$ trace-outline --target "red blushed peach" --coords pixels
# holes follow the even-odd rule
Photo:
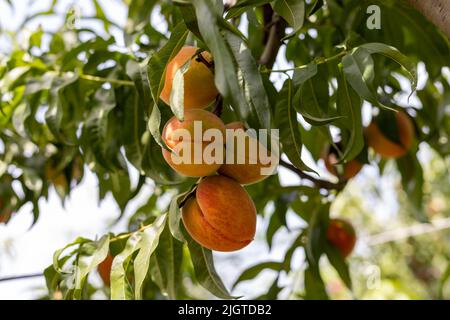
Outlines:
[[[234,156],[232,163],[225,163],[220,167],[219,172],[221,174],[231,178],[244,185],[251,184],[262,181],[270,175],[261,173],[263,168],[270,168],[270,163],[266,165],[262,163],[259,153],[260,148],[265,148],[265,147],[254,138],[245,133],[245,126],[239,122],[234,122],[226,125],[227,131],[232,130],[235,135],[233,148],[230,150],[230,145],[227,145],[227,154],[232,153]],[[262,154],[267,154],[268,158],[271,155],[264,149]],[[249,146],[253,143],[255,147],[253,151]],[[238,160],[241,157],[243,161],[239,163]],[[240,146],[240,144],[245,144],[245,146]]]
[[[108,254],[104,261],[101,262],[98,266],[98,272],[102,280],[106,286],[110,286],[110,276],[112,267],[113,259],[112,255],[110,254]]]
[[[328,241],[337,248],[344,258],[348,256],[352,252],[356,242],[356,236],[355,231],[353,227],[350,223],[345,220],[341,219],[331,219],[326,233]]]
[[[211,176],[205,178],[200,182],[196,191],[195,197],[190,198],[182,208],[182,212],[183,222],[188,232],[194,240],[208,249],[225,252],[238,250],[246,246],[253,240],[256,229],[256,210],[253,201],[243,187],[235,181],[227,177],[221,176]]]
[[[191,58],[191,62],[189,68],[184,75],[184,110],[196,108],[206,108],[212,103],[218,94],[218,93],[215,83],[213,71],[203,62],[196,57],[195,54],[198,50],[198,48],[190,46],[184,46],[178,53],[167,65],[165,76],[165,83],[162,91],[160,97],[166,104],[170,104],[170,95],[171,93],[173,80],[178,69],[180,68]],[[212,63],[212,58],[209,52],[202,52],[201,55],[203,59],[209,63]]]
[[[223,142],[225,135],[225,126],[219,117],[210,112],[200,109],[185,110],[184,119],[185,120],[181,121],[174,117],[169,120],[163,129],[162,138],[166,144],[173,152],[163,149],[163,155],[167,163],[176,171],[182,175],[190,177],[199,177],[211,175],[217,171],[223,162]],[[203,156],[208,147],[212,146],[213,141],[204,138],[205,131],[210,129],[216,129],[221,136],[221,149],[222,156],[219,161],[208,163]],[[200,151],[201,157],[197,163],[194,162],[195,150],[197,147]],[[191,157],[187,157],[187,161],[183,161],[183,150],[190,150]],[[178,136],[182,128],[188,136],[185,141],[183,136]],[[216,152],[211,152],[215,157]],[[180,150],[177,152],[178,146]]]

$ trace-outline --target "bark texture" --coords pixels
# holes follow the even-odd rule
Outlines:
[[[440,29],[447,37],[450,41],[450,0],[404,0],[408,3],[423,15],[430,21]]]

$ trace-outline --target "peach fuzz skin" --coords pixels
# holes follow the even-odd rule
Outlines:
[[[219,172],[220,174],[231,178],[235,180],[241,184],[246,185],[256,183],[266,179],[269,175],[262,175],[260,170],[266,166],[258,161],[258,154],[254,155],[249,155],[249,145],[246,141],[245,154],[245,163],[241,164],[236,163],[238,149],[236,145],[233,151],[235,163],[229,164],[225,163],[220,167]],[[245,131],[245,126],[240,122],[233,122],[226,125],[226,129],[241,130]],[[256,163],[250,163],[250,158],[256,158]],[[265,147],[258,143],[258,148],[263,148]]]
[[[203,179],[198,186],[195,197],[189,198],[182,209],[182,215],[184,226],[193,239],[201,245],[211,250],[227,252],[238,250],[246,246],[253,240],[256,230],[256,210],[253,202],[245,190],[240,184],[229,178],[222,176],[211,176]]]
[[[174,132],[178,129],[185,129],[190,132],[191,139],[194,139],[194,121],[202,121],[202,134],[205,131],[212,128],[220,130],[225,137],[225,126],[221,120],[221,119],[212,113],[201,109],[192,109],[190,110],[185,110],[184,121],[180,121],[175,117],[173,117],[168,121],[163,130],[162,137],[167,146],[171,149],[174,149],[175,147],[181,141],[174,138]],[[197,141],[191,140],[191,151],[192,159],[191,163],[187,163],[175,164],[171,157],[177,157],[176,154],[165,149],[162,150],[163,156],[167,163],[177,172],[182,175],[190,177],[199,177],[211,175],[217,171],[220,167],[221,163],[215,163],[209,164],[203,163],[197,164],[193,163],[194,149],[195,144],[200,144],[204,148],[208,145],[208,141]]]
[[[217,88],[215,86],[214,74],[203,62],[197,61],[194,56],[198,49],[198,48],[190,46],[184,46],[178,53],[167,65],[165,76],[165,83],[160,95],[160,97],[166,104],[170,105],[170,96],[172,88],[172,84],[177,70],[185,64],[191,58],[191,62],[189,68],[184,75],[184,110],[196,108],[206,108],[212,103],[218,94]],[[203,58],[209,62],[213,61],[211,55],[207,52],[202,52],[201,54]]]

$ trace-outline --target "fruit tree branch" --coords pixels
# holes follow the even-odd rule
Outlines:
[[[259,64],[264,65],[270,70],[275,62],[280,46],[281,47],[282,43],[281,39],[284,37],[286,24],[284,20],[277,14],[273,10],[270,4],[263,5],[265,27],[266,28],[266,35],[264,40],[265,46],[259,60]]]
[[[0,278],[0,282],[7,281],[18,280],[31,278],[35,278],[45,276],[41,273],[38,273],[34,274],[22,275],[16,276],[12,276]]]
[[[305,179],[310,181],[313,182],[316,187],[329,190],[341,190],[345,187],[346,183],[345,181],[334,183],[328,181],[315,178],[307,174],[293,165],[281,159],[280,160],[280,164],[281,166],[286,168],[297,174],[301,179]]]
[[[404,0],[413,7],[424,16],[437,27],[450,39],[450,0]]]

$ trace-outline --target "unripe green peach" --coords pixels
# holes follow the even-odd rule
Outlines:
[[[182,218],[186,229],[193,239],[203,246],[209,249],[219,251],[233,251],[238,250],[246,246],[253,240],[256,229],[256,210],[252,200],[244,188],[234,180],[227,177],[217,175],[204,178],[199,184],[194,197],[189,198],[182,209]]]
[[[210,112],[200,109],[185,110],[184,120],[180,121],[175,117],[171,118],[164,127],[162,137],[166,144],[173,152],[164,149],[162,150],[164,158],[169,165],[176,171],[182,175],[190,177],[199,177],[211,175],[219,169],[223,160],[223,140],[225,136],[225,126],[221,120],[217,116]],[[209,164],[203,156],[206,149],[210,147],[214,141],[205,139],[204,134],[207,129],[216,129],[220,133],[221,139],[218,143],[220,143],[221,153],[220,161]],[[195,163],[194,159],[196,148],[201,151],[199,163]],[[184,155],[183,150],[190,150],[190,158],[187,154],[188,161],[181,161]],[[186,141],[182,136],[178,136],[181,131],[178,129],[184,129],[189,137]]]

